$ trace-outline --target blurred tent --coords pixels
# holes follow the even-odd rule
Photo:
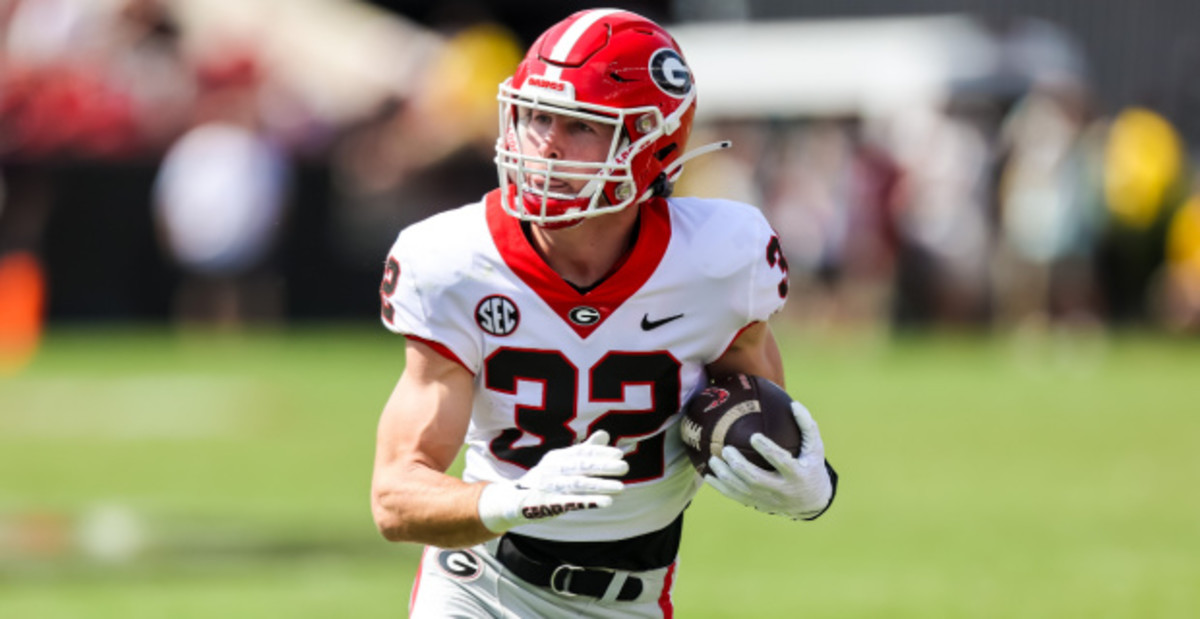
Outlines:
[[[721,118],[888,115],[904,108],[935,106],[959,91],[985,92],[994,96],[1018,96],[1037,81],[1080,82],[1085,65],[1081,53],[1061,30],[1039,20],[1019,20],[1002,31],[965,16],[920,17],[724,22],[679,25],[670,29],[685,51],[696,76],[701,102],[697,114],[702,118]]]
[[[325,133],[375,114],[382,104],[422,94],[428,66],[443,53],[444,37],[430,28],[357,0],[244,0],[237,2],[213,2],[209,0],[11,0],[0,3],[0,105],[6,106],[2,124],[20,126],[19,139],[8,137],[7,149],[38,157],[69,150],[103,158],[132,151],[161,150],[164,140],[179,133],[188,122],[188,105],[197,92],[236,85],[262,87],[256,103],[268,126],[280,133],[314,128]],[[138,140],[142,133],[153,133],[154,139]],[[111,141],[127,146],[123,149],[110,146]]]
[[[370,114],[381,100],[394,97],[403,99],[413,95],[420,84],[423,66],[440,52],[444,37],[430,29],[402,17],[361,2],[340,0],[244,0],[237,2],[213,2],[209,0],[173,0],[188,35],[185,45],[193,55],[202,58],[227,52],[230,46],[252,46],[260,52],[269,71],[302,98],[316,113],[335,122],[344,122]]]

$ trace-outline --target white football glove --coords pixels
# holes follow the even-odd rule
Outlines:
[[[801,403],[792,401],[792,413],[803,435],[798,458],[758,432],[750,438],[751,446],[777,470],[766,471],[747,460],[735,447],[727,446],[722,450],[722,459],[712,455],[708,463],[713,475],[706,476],[706,481],[727,497],[767,513],[784,515],[796,519],[811,519],[821,514],[833,499],[834,483],[826,467],[823,442],[816,423],[807,409]]]
[[[623,459],[623,450],[608,445],[609,435],[604,431],[597,431],[584,442],[547,452],[536,465],[516,481],[490,483],[483,489],[478,502],[478,510],[482,523],[494,533],[502,533],[516,526],[565,514],[572,511],[604,508],[612,504],[613,496],[625,488],[621,481],[604,477],[620,477],[628,472],[630,466]]]

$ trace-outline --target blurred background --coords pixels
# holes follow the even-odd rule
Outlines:
[[[1200,609],[1196,499],[1185,492],[1199,467],[1200,201],[1200,4],[1188,0],[663,1],[607,3],[657,19],[676,35],[696,75],[699,103],[693,146],[728,137],[735,148],[690,162],[676,193],[742,200],[760,206],[785,241],[792,289],[787,310],[776,319],[793,393],[814,407],[850,486],[826,521],[799,532],[701,493],[688,539],[708,539],[752,523],[759,536],[736,595],[723,595],[727,564],[709,545],[685,545],[678,597],[683,616],[840,616],[1194,616]],[[0,616],[402,616],[418,550],[377,539],[367,506],[375,418],[403,365],[402,341],[376,327],[382,259],[402,226],[477,199],[494,186],[495,91],[539,32],[589,2],[429,0],[0,0]],[[777,553],[782,538],[818,561],[804,568]]]

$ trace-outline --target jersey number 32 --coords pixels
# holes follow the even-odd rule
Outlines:
[[[485,360],[485,386],[490,390],[515,395],[519,380],[541,382],[544,388],[541,406],[517,406],[515,411],[516,427],[501,432],[489,445],[496,458],[528,469],[537,464],[545,453],[552,449],[570,446],[577,441],[576,433],[568,424],[577,417],[578,370],[561,352],[514,348],[500,348]],[[599,430],[607,430],[614,444],[621,439],[644,437],[624,459],[631,465],[628,474],[621,479],[628,483],[660,478],[664,471],[664,423],[679,410],[680,364],[669,352],[611,352],[590,368],[590,392],[588,396],[590,402],[620,404],[624,401],[625,386],[646,385],[650,386],[652,407],[648,409],[613,409],[597,418],[587,429],[587,436]],[[519,439],[526,434],[542,439],[537,445],[515,446]]]

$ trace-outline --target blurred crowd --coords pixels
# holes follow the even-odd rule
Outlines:
[[[338,258],[371,271],[401,225],[474,199],[494,185],[495,85],[512,71],[527,43],[480,11],[446,11],[422,25],[356,2],[209,2],[205,0],[0,0],[0,343],[18,351],[34,341],[53,290],[47,290],[43,237],[59,188],[44,172],[55,165],[117,166],[131,161],[153,168],[153,181],[144,188],[158,248],[178,273],[171,313],[182,320],[227,324],[284,317],[287,281],[279,271],[278,248],[295,216],[300,170],[327,170],[330,247]],[[1076,81],[1033,82],[1015,94],[950,93],[939,105],[914,107],[899,114],[706,119],[699,131],[735,141],[733,150],[691,163],[679,193],[729,197],[760,205],[785,240],[793,283],[792,314],[818,324],[893,325],[898,327],[1151,324],[1178,331],[1200,331],[1200,186],[1187,144],[1164,113],[1146,105],[1105,112],[1091,97],[1085,76]]]
[[[807,322],[854,325],[883,324],[912,329],[939,325],[1011,328],[1156,326],[1175,331],[1200,331],[1200,181],[1185,144],[1168,119],[1148,107],[1129,107],[1109,116],[1097,113],[1081,87],[1033,89],[1014,101],[951,100],[941,109],[910,109],[898,117],[805,119],[780,123],[742,122],[713,126],[713,134],[730,135],[741,148],[695,165],[687,190],[710,195],[724,195],[762,205],[786,244],[794,293],[789,308]]]
[[[54,298],[56,274],[48,271],[47,230],[67,201],[81,198],[67,186],[75,177],[58,171],[95,170],[103,178],[92,185],[138,184],[129,190],[82,197],[91,209],[117,211],[110,195],[143,196],[155,244],[172,274],[171,316],[186,322],[226,325],[276,321],[287,315],[287,282],[281,270],[280,247],[295,230],[297,205],[328,204],[327,232],[334,255],[371,271],[360,313],[367,317],[379,259],[404,223],[480,196],[495,180],[490,151],[496,127],[494,89],[520,59],[521,43],[504,27],[448,13],[437,27],[416,24],[360,2],[261,0],[242,3],[216,3],[205,0],[0,0],[0,335],[0,349],[29,351]],[[80,244],[67,262],[78,268],[100,260]],[[119,239],[128,237],[109,229],[86,231]],[[127,248],[106,245],[104,252],[117,255]],[[117,171],[150,169],[146,176]]]

